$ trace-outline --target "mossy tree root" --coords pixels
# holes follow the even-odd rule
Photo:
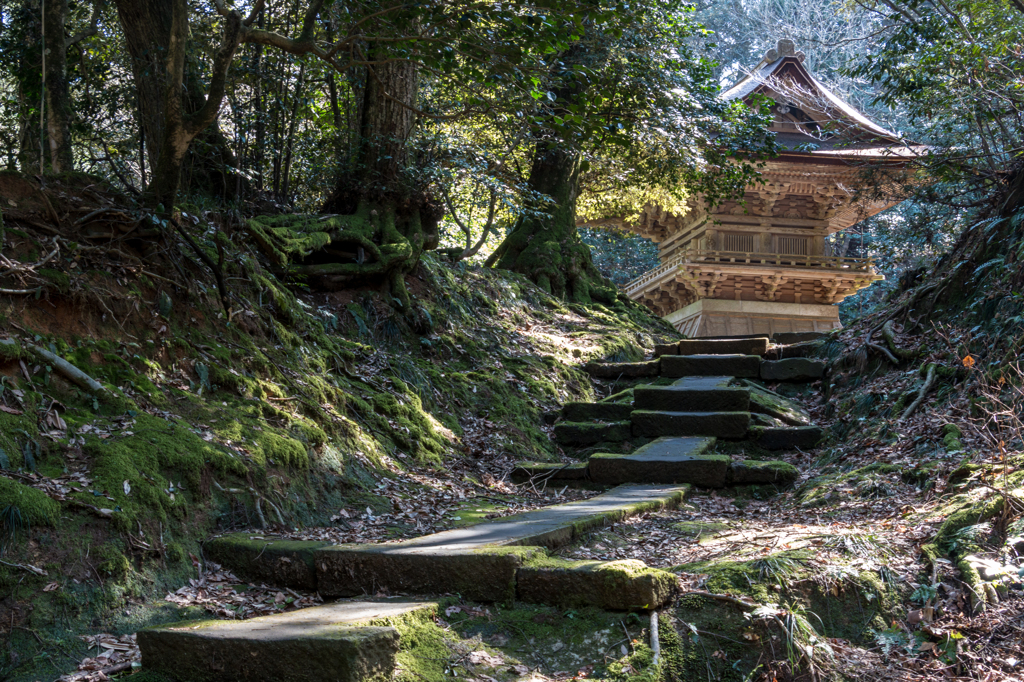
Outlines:
[[[890,351],[897,357],[901,359],[911,359],[916,358],[920,353],[916,350],[912,350],[900,348],[895,341],[894,321],[889,320],[882,326],[881,333]]]
[[[938,365],[934,363],[929,363],[927,370],[926,379],[913,403],[904,411],[899,420],[904,421],[918,409],[934,386],[937,374]]]
[[[436,247],[438,239],[436,217],[423,209],[404,207],[385,202],[372,202],[363,200],[352,214],[258,216],[246,222],[249,234],[280,275],[288,279],[302,281],[317,289],[334,290],[360,283],[375,282],[385,285],[391,298],[417,332],[429,330],[429,318],[420,307],[413,304],[404,279],[418,264],[423,253]]]

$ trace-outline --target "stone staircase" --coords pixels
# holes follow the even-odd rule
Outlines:
[[[792,483],[800,472],[789,463],[757,460],[735,461],[728,455],[711,453],[718,440],[753,441],[763,448],[812,447],[822,435],[797,406],[750,379],[812,381],[821,377],[822,363],[804,358],[768,359],[769,341],[765,338],[687,341],[658,347],[655,360],[639,363],[587,365],[593,377],[652,381],[632,387],[632,399],[566,404],[554,429],[554,440],[566,447],[635,443],[640,445],[630,453],[594,452],[583,462],[569,464],[519,463],[512,477],[614,488],[594,497],[401,542],[367,545],[335,545],[244,534],[217,537],[205,543],[204,552],[246,579],[296,589],[315,590],[325,597],[351,597],[376,594],[458,594],[465,599],[488,602],[522,601],[569,607],[589,605],[612,610],[648,610],[666,604],[675,590],[676,576],[635,561],[567,561],[550,556],[547,551],[574,542],[591,530],[643,512],[679,506],[693,485],[715,488],[732,485]],[[189,680],[244,680],[269,678],[295,680],[362,680],[392,672],[399,638],[387,619],[436,607],[431,602],[351,601],[240,622],[224,621],[186,622],[145,629],[138,636],[144,667]],[[306,665],[277,670],[278,661],[298,652]],[[187,671],[181,667],[181,653],[188,651]]]

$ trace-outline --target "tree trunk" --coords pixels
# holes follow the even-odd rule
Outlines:
[[[68,10],[67,0],[45,0],[43,19],[44,47],[45,51],[45,85],[46,119],[50,156],[50,167],[53,173],[61,173],[73,170],[73,158],[70,134],[71,103],[68,89],[67,70],[65,24]]]
[[[416,121],[416,114],[410,107],[416,102],[418,69],[414,63],[406,61],[394,61],[372,68],[367,81],[360,134],[359,167],[365,192],[382,195],[393,194],[397,186],[404,183],[403,173],[408,165],[407,143]]]
[[[529,190],[552,198],[552,204],[533,206],[518,219],[511,232],[488,261],[500,268],[522,273],[546,291],[576,302],[587,303],[596,300],[612,304],[616,296],[615,288],[600,275],[593,263],[589,247],[582,242],[576,229],[575,210],[579,191],[580,155],[552,143],[540,143],[536,150],[529,180]]]
[[[42,133],[40,127],[40,107],[42,103],[42,82],[41,71],[42,39],[41,34],[40,5],[38,0],[26,0],[17,11],[14,19],[10,24],[8,30],[13,31],[18,30],[24,45],[20,55],[15,76],[18,88],[19,124],[18,164],[22,173],[37,174],[41,172],[41,149]]]
[[[523,274],[548,292],[575,302],[586,303],[596,300],[611,304],[617,299],[617,289],[602,276],[594,265],[589,247],[582,242],[576,227],[576,203],[580,190],[580,142],[545,139],[537,140],[528,186],[532,192],[550,197],[550,204],[528,206],[528,211],[522,214],[507,237],[487,261],[488,266],[494,265]],[[588,96],[586,83],[575,75],[570,67],[585,63],[596,63],[607,55],[603,47],[595,54],[592,48],[579,43],[562,54],[562,83],[554,91],[556,105],[549,115],[552,119],[568,114],[572,105]]]
[[[182,167],[193,140],[200,136],[207,153],[195,155],[192,185],[212,194],[233,194],[236,178],[225,168],[236,163],[228,141],[216,125],[216,111],[223,97],[223,78],[240,39],[236,17],[225,20],[225,38],[216,56],[209,97],[205,94],[198,65],[187,62],[186,45],[189,36],[188,5],[181,0],[115,0],[131,61],[138,98],[141,124],[147,143],[147,154],[152,174],[146,193],[148,204],[170,210],[180,184]],[[205,123],[198,131],[192,129],[199,118]]]

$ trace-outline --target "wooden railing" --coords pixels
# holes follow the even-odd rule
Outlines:
[[[623,285],[623,289],[630,295],[645,290],[650,283],[663,279],[677,270],[679,266],[689,264],[730,264],[762,266],[776,268],[805,268],[870,273],[874,272],[873,258],[850,258],[834,256],[815,256],[769,253],[714,251],[686,251],[668,262]]]

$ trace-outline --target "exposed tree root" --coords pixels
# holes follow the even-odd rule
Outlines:
[[[928,365],[925,383],[920,390],[917,397],[914,401],[904,412],[898,421],[904,421],[918,409],[934,385],[936,377],[936,372],[938,365],[932,363]]]

